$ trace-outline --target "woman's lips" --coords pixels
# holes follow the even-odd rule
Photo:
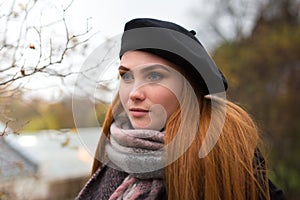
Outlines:
[[[150,111],[145,109],[139,108],[130,108],[129,110],[130,114],[134,117],[142,117],[148,114],[149,112]]]

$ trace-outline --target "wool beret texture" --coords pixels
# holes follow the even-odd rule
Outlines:
[[[192,30],[190,31],[177,24],[171,22],[148,18],[138,18],[130,21],[125,24],[124,32],[122,36],[120,55],[120,59],[124,53],[131,50],[142,50],[159,56],[177,65],[188,75],[189,81],[197,84],[198,89],[202,90],[204,95],[224,92],[228,89],[228,84],[226,79],[222,73],[208,54],[199,40],[195,37],[196,32]]]

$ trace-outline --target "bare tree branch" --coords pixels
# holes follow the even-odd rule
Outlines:
[[[71,29],[71,24],[68,24],[68,13],[74,1],[70,0],[65,6],[57,7],[50,11],[59,13],[56,18],[51,22],[47,17],[47,13],[42,11],[44,1],[38,0],[28,0],[21,3],[16,0],[10,1],[5,1],[1,2],[0,11],[0,106],[11,98],[20,97],[22,90],[27,91],[26,84],[39,74],[58,77],[63,83],[65,77],[78,73],[71,69],[68,71],[62,71],[69,65],[73,63],[65,58],[73,56],[72,54],[83,54],[88,41],[98,33],[92,33],[92,29],[89,25],[89,19],[87,19],[86,24],[79,33],[74,33]],[[15,123],[15,119],[8,117],[6,113],[1,112],[0,115],[5,124],[4,130],[0,130],[0,136],[5,135],[11,123]]]
[[[67,23],[65,14],[72,4],[73,0],[64,8],[62,10],[62,17],[61,19],[49,24],[41,24],[38,26],[27,26],[27,22],[28,16],[38,1],[34,0],[30,0],[23,7],[18,15],[20,24],[18,31],[18,35],[16,40],[8,43],[9,32],[9,25],[12,21],[11,15],[12,17],[16,6],[15,1],[11,4],[10,10],[7,16],[2,17],[5,21],[2,43],[0,50],[0,57],[7,58],[4,62],[1,58],[0,65],[0,72],[4,75],[0,77],[0,86],[6,86],[20,79],[34,75],[38,73],[47,73],[50,66],[54,66],[62,63],[66,56],[68,51],[76,48],[80,45],[86,43],[93,35],[86,38],[83,37],[88,36],[91,31],[91,28],[87,26],[86,30],[79,34],[70,35],[70,31]],[[55,26],[61,24],[64,26],[64,33],[65,37],[64,42],[61,43],[62,47],[57,48],[53,42],[53,39],[50,35],[49,41],[48,56],[46,49],[46,44],[43,40],[43,31],[50,28],[55,28]],[[27,59],[25,56],[26,51],[30,50],[30,49],[38,53],[36,64],[32,66],[26,66]],[[31,43],[25,39],[28,35],[31,29],[35,32],[38,44],[32,44],[26,45],[26,43]],[[59,71],[52,73],[56,70],[50,69],[51,75],[57,74],[61,76]],[[62,75],[66,76],[67,74]]]

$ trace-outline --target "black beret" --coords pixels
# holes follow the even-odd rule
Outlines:
[[[201,43],[195,36],[195,31],[189,31],[181,26],[171,22],[148,18],[138,18],[130,21],[125,24],[124,32],[122,36],[120,55],[120,59],[126,51],[133,50],[141,50],[152,53],[165,59],[166,59],[182,68],[188,74],[190,78],[195,79],[190,82],[197,82],[197,84],[202,90],[204,95],[218,93],[226,91],[228,87],[227,80],[208,54]]]

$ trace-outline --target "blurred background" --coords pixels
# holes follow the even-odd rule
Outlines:
[[[111,86],[105,83],[99,84],[97,99],[83,89],[79,96],[73,93],[77,77],[84,62],[94,49],[114,36],[121,34],[125,23],[134,17],[151,17],[173,21],[197,32],[197,36],[214,59],[229,81],[228,98],[248,111],[257,122],[263,139],[264,149],[269,161],[270,179],[286,193],[287,199],[298,199],[300,195],[300,146],[300,105],[300,0],[192,0],[140,1],[136,0],[103,2],[94,0],[81,1],[19,0],[0,0],[0,140],[0,200],[13,199],[73,199],[88,178],[95,146],[99,136],[99,131],[110,100]],[[76,99],[76,108],[84,110],[87,103],[93,102],[94,110],[82,117],[80,124],[75,124],[73,115],[74,99]]]

